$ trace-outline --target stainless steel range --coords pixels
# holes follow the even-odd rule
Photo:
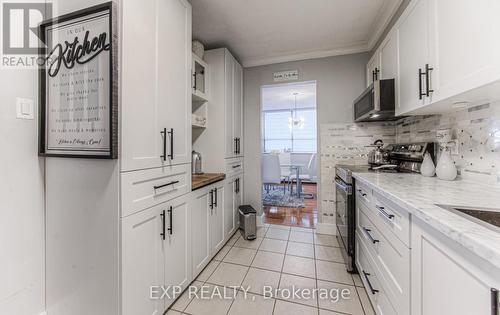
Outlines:
[[[394,144],[388,145],[385,149],[389,155],[388,160],[389,164],[376,167],[368,165],[337,165],[335,182],[336,192],[336,218],[337,238],[341,248],[347,267],[347,271],[353,273],[357,273],[354,256],[355,250],[355,229],[356,225],[355,210],[355,182],[352,173],[381,172],[419,173],[421,165],[423,161],[425,152],[429,152],[436,165],[436,154],[438,147],[436,143],[412,143],[410,144]]]

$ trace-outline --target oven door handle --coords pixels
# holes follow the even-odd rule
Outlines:
[[[344,183],[340,180],[336,179],[335,182],[336,188],[342,191],[347,195],[352,195],[352,186],[348,185]]]

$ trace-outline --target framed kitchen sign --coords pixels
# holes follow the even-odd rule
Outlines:
[[[39,68],[40,111],[39,154],[45,156],[117,159],[118,141],[118,90],[117,59],[118,44],[117,39],[116,4],[109,2],[65,15],[43,22],[40,26],[40,37],[45,47],[40,48],[40,55],[46,60]]]

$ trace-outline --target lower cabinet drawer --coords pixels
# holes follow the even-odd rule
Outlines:
[[[374,262],[376,267],[380,273],[383,283],[386,288],[386,292],[395,308],[402,314],[408,313],[410,308],[410,249],[405,246],[401,241],[397,240],[391,242],[382,231],[377,228],[365,213],[368,209],[361,205],[357,205],[357,229],[360,238],[363,242]]]
[[[401,208],[383,196],[374,189],[373,194],[371,212],[370,218],[373,218],[373,223],[381,230],[385,232],[392,233],[393,237],[397,238],[409,247],[410,245],[410,216],[409,212]]]
[[[232,159],[227,159],[226,162],[226,177],[231,177],[231,176],[241,172],[244,170],[244,166],[243,162],[244,162],[242,158],[236,158]]]
[[[121,180],[122,217],[124,217],[150,207],[175,198],[191,191],[191,173],[190,164],[183,164],[152,169],[121,173]]]
[[[372,304],[377,315],[404,315],[409,313],[401,313],[396,311],[391,303],[388,295],[382,284],[381,278],[375,266],[374,261],[369,252],[367,247],[363,242],[358,231],[356,234],[356,262],[360,275]]]

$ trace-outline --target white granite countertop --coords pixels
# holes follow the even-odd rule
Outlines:
[[[493,186],[460,179],[450,182],[440,180],[435,177],[431,178],[425,177],[418,174],[374,173],[354,173],[353,175],[356,180],[372,187],[384,196],[407,210],[412,214],[424,221],[450,238],[456,241],[477,255],[488,261],[500,269],[500,233],[464,218],[454,213],[439,207],[436,204],[470,207],[495,208],[500,208],[500,186]]]

